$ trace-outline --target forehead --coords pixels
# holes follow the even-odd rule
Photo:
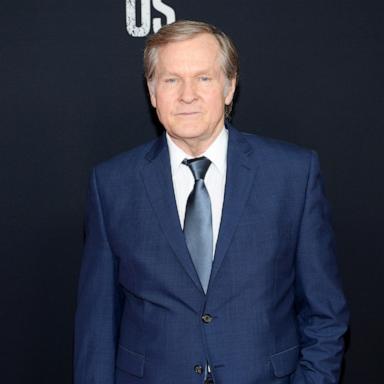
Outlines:
[[[175,72],[187,70],[203,70],[216,69],[220,64],[220,47],[218,42],[214,36],[210,34],[204,33],[187,40],[169,43],[159,48],[158,52],[156,68],[156,72],[170,71]]]

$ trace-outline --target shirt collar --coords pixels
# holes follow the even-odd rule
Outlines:
[[[214,141],[202,155],[208,158],[221,174],[225,174],[226,170],[226,163],[228,143],[228,131],[224,126],[217,138]],[[193,156],[186,154],[181,148],[177,146],[168,134],[166,132],[166,137],[169,151],[172,174],[175,174],[179,168],[183,160],[192,158]]]

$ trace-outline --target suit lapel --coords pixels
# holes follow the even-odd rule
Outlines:
[[[204,295],[200,282],[187,248],[183,232],[181,228],[176,204],[174,194],[171,170],[168,149],[164,133],[155,143],[150,152],[146,155],[147,163],[142,170],[142,175],[149,199],[156,214],[165,236],[178,259],[200,292]]]
[[[238,131],[229,126],[229,137],[227,159],[227,173],[224,200],[219,234],[216,246],[215,255],[209,285],[211,285],[222,263],[230,244],[238,222],[242,214],[244,206],[251,189],[257,164],[250,164],[250,156],[252,149],[250,145],[243,136]]]

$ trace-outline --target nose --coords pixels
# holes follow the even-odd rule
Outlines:
[[[195,101],[197,98],[196,90],[192,81],[188,80],[184,80],[182,84],[180,91],[180,101],[189,104]]]

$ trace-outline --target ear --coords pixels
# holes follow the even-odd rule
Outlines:
[[[147,81],[147,85],[150,97],[151,103],[154,108],[156,108],[157,103],[156,102],[155,87],[154,80],[150,80],[152,81]]]
[[[233,99],[236,87],[236,77],[230,80],[227,80],[226,90],[225,97],[225,103],[226,105],[230,105]]]

